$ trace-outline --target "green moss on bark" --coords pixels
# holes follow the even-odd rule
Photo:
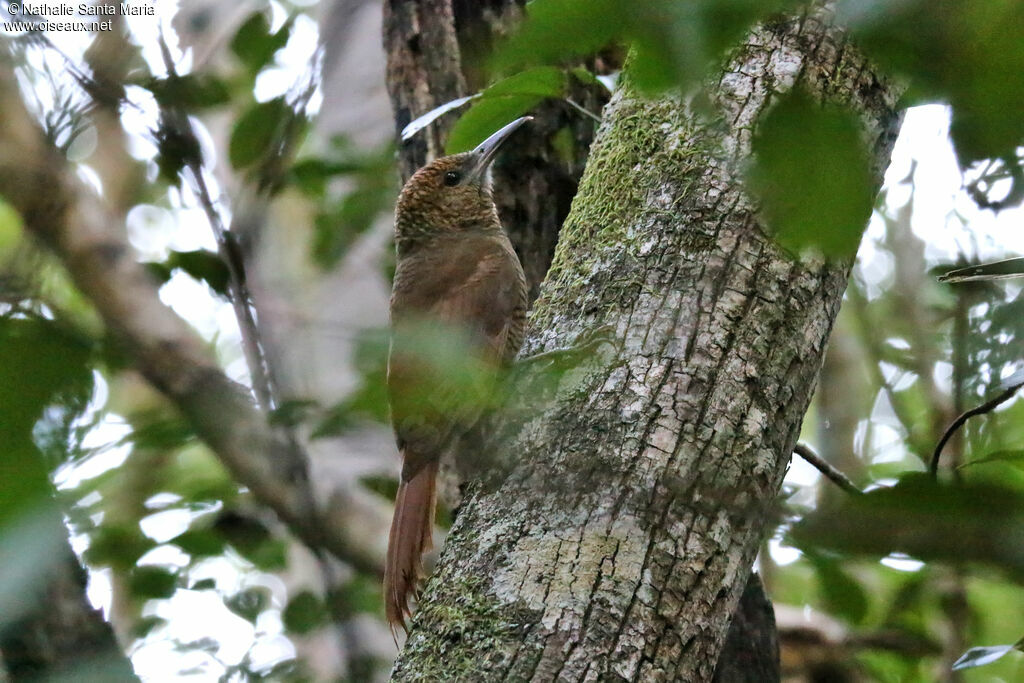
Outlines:
[[[412,681],[478,681],[486,673],[478,668],[486,661],[481,661],[480,652],[490,652],[495,657],[506,658],[523,646],[523,629],[540,619],[536,611],[507,605],[483,593],[485,582],[477,573],[449,573],[431,579],[421,603],[422,607],[415,615],[415,629],[403,650],[403,656],[393,674],[393,680]],[[532,655],[519,653],[525,660],[534,659],[540,651]],[[495,662],[487,662],[486,670],[492,670]]]
[[[561,301],[576,299],[584,311],[590,299],[600,300],[606,309],[610,300],[629,305],[643,281],[645,271],[638,263],[645,252],[665,237],[663,227],[677,225],[685,211],[670,198],[688,195],[680,189],[701,178],[716,152],[707,145],[712,139],[705,126],[695,127],[693,114],[679,98],[664,97],[646,99],[626,83],[606,109],[606,120],[591,153],[588,164],[561,235],[546,283],[533,314],[534,326],[549,324],[549,310],[556,306],[550,295],[555,291]],[[680,248],[686,251],[708,249],[712,243],[708,236],[697,232],[681,235]],[[616,272],[615,281],[597,282],[594,274]],[[607,261],[615,262],[615,268],[599,267]]]

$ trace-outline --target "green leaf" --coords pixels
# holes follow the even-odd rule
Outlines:
[[[946,2],[938,12],[935,3],[928,0],[910,0],[894,3],[887,0],[845,0],[838,4],[838,18],[851,29],[855,41],[883,70],[900,76],[911,85],[911,101],[946,101],[954,107],[951,134],[962,165],[981,158],[1011,156],[1024,139],[1024,117],[1013,114],[1021,109],[1021,94],[1024,90],[1024,4],[1013,0],[989,0],[985,2]]]
[[[157,616],[144,616],[137,620],[132,627],[132,635],[136,638],[144,638],[155,629],[163,626],[167,624],[167,620]]]
[[[42,423],[48,407],[59,404],[76,415],[84,410],[93,387],[93,378],[89,364],[92,358],[92,350],[88,341],[53,321],[40,318],[12,318],[0,316],[0,480],[3,492],[0,496],[0,528],[17,519],[26,511],[48,503],[53,491],[49,478],[49,468],[33,437],[33,429]]]
[[[830,613],[840,616],[855,625],[862,624],[868,612],[869,605],[867,595],[861,585],[849,575],[837,561],[812,552],[806,555],[815,569],[824,602]]]
[[[205,529],[189,529],[168,542],[179,547],[194,558],[219,555],[224,551],[225,541],[222,535],[211,530]]]
[[[290,17],[277,32],[271,34],[268,20],[262,12],[255,12],[240,26],[230,44],[230,49],[248,69],[251,74],[255,74],[272,59],[275,52],[287,43],[294,20]]]
[[[528,65],[559,63],[571,58],[593,54],[604,47],[617,43],[632,48],[628,69],[630,80],[642,90],[653,91],[674,87],[688,87],[699,82],[730,48],[736,45],[753,25],[797,4],[796,0],[645,0],[536,0],[527,6],[527,18],[522,27],[496,52],[493,64],[499,71],[506,72]]]
[[[548,97],[560,97],[566,90],[566,76],[561,70],[553,67],[536,67],[497,82],[482,92],[469,109],[459,119],[451,131],[446,147],[449,154],[470,150],[504,125],[519,117]]]
[[[4,258],[21,242],[23,235],[21,215],[12,207],[0,197],[0,259]]]
[[[134,596],[141,598],[169,598],[177,589],[178,574],[163,567],[151,566],[137,566],[130,571],[129,582],[129,589]]]
[[[227,266],[218,254],[210,251],[200,249],[191,251],[172,251],[166,263],[170,267],[174,269],[180,269],[199,281],[206,282],[214,291],[227,297],[230,276]]]
[[[288,173],[288,180],[306,195],[317,197],[323,195],[326,190],[326,182],[331,176],[329,163],[322,159],[313,158],[300,161],[294,164]]]
[[[288,631],[297,634],[306,634],[311,632],[326,623],[328,615],[324,604],[319,598],[309,591],[303,591],[291,599],[283,611],[282,618],[284,624]]]
[[[157,102],[163,106],[178,107],[190,111],[222,105],[230,101],[230,94],[227,84],[221,79],[209,73],[191,73],[183,75],[177,75],[162,79],[151,79],[144,86],[153,93]]]
[[[230,276],[227,266],[217,253],[201,249],[190,251],[171,251],[169,256],[163,263],[155,262],[149,262],[142,264],[159,284],[167,283],[175,270],[181,270],[197,280],[208,284],[214,291],[223,296],[227,296]]]
[[[381,583],[372,577],[356,573],[336,594],[335,603],[341,602],[340,609],[335,611],[342,611],[349,614],[363,613],[370,614],[379,614],[382,603]]]
[[[955,283],[969,281],[1006,279],[1024,277],[1024,257],[1009,259],[977,265],[950,271],[938,278],[939,282]]]
[[[383,186],[372,184],[360,184],[341,199],[337,206],[318,215],[315,220],[312,247],[312,255],[315,262],[323,268],[331,268],[338,263],[355,240],[372,226],[378,215],[392,202],[393,198],[390,186]]]
[[[283,97],[278,97],[265,102],[257,103],[243,113],[234,126],[229,140],[229,158],[233,168],[239,170],[250,166],[261,160],[272,156],[275,149],[281,144],[286,125],[293,112]]]
[[[199,591],[216,589],[216,580],[212,578],[205,578],[207,579],[202,579],[189,586],[189,590]]]
[[[861,496],[848,498],[835,508],[815,510],[792,528],[791,537],[797,546],[811,550],[824,549],[877,558],[894,553],[904,553],[925,561],[978,562],[1006,570],[1015,576],[1024,576],[1024,493],[1004,486],[967,483],[956,485],[937,483],[924,473],[907,475],[895,486],[870,491]]]
[[[394,501],[397,494],[398,482],[394,476],[374,475],[367,475],[358,479],[359,483],[369,490],[389,500]]]
[[[1017,467],[1024,467],[1024,449],[1012,449],[1010,450],[1003,450],[994,452],[978,458],[974,458],[967,462],[960,465],[960,469],[981,465],[995,463],[1006,463],[1011,464]]]
[[[748,175],[749,187],[760,203],[764,220],[784,247],[798,251],[813,248],[831,257],[853,257],[871,212],[874,191],[868,154],[861,140],[858,122],[851,113],[817,103],[804,93],[797,91],[786,95],[762,120],[753,142],[755,162]]]
[[[1010,652],[1018,649],[1018,645],[1004,645],[970,648],[953,663],[952,668],[954,671],[983,666],[994,662],[1000,659]]]
[[[494,60],[497,69],[507,71],[528,65],[557,63],[570,58],[594,53],[625,34],[632,23],[628,5],[650,4],[647,0],[634,0],[630,3],[619,0],[535,0],[526,7],[526,21],[496,52]]]
[[[127,526],[106,524],[99,527],[92,535],[89,546],[83,557],[90,565],[109,566],[117,570],[126,571],[132,568],[140,557],[155,546],[154,542],[142,534],[137,525]]]
[[[173,451],[195,441],[195,433],[191,425],[179,415],[169,413],[165,410],[157,409],[148,411],[139,411],[131,415],[130,423],[135,427],[130,434],[125,438],[124,443],[131,443],[137,448],[155,451]]]
[[[240,554],[259,568],[266,571],[282,569],[287,565],[286,549],[282,540],[273,537],[269,529],[260,521],[252,517],[227,510],[219,516],[214,525],[214,529],[222,534],[226,539]]]
[[[250,622],[255,623],[260,614],[270,606],[270,595],[267,588],[259,586],[244,589],[223,600],[228,609]]]

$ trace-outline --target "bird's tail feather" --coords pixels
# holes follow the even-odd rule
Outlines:
[[[398,625],[407,632],[406,618],[410,616],[409,597],[416,593],[422,573],[421,566],[422,555],[432,548],[432,538],[436,500],[436,479],[439,463],[434,462],[425,466],[408,481],[401,481],[396,498],[394,514],[390,530],[384,577],[384,588],[386,616],[393,633]]]

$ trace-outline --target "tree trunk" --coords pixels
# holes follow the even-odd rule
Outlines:
[[[713,683],[769,683],[781,679],[778,636],[773,606],[767,597],[760,579],[756,573],[751,573],[731,621],[725,641],[719,654],[713,677]]]
[[[503,434],[500,449],[517,463],[503,482],[479,488],[461,511],[416,615],[412,633],[393,673],[396,680],[710,680],[729,621],[743,589],[796,440],[851,264],[792,259],[767,238],[738,179],[742,163],[749,158],[754,125],[773,95],[799,82],[822,99],[842,102],[860,114],[872,143],[878,184],[898,128],[894,94],[829,24],[824,12],[757,29],[736,52],[709,93],[716,115],[696,114],[679,98],[644,99],[625,82],[608,106],[533,316],[526,350],[534,352],[566,345],[588,329],[610,325],[620,346],[597,362],[569,373],[546,396],[547,402]]]
[[[45,514],[52,513],[52,519],[43,522],[53,528],[40,529],[52,539],[62,538],[56,552],[60,554],[49,567],[39,568],[38,581],[27,587],[18,600],[24,615],[0,631],[0,655],[10,681],[31,681],[68,676],[67,680],[86,681],[137,681],[130,662],[120,649],[110,624],[105,621],[101,612],[90,604],[86,596],[87,577],[68,543],[61,537],[66,537],[66,531],[55,509],[47,508]]]

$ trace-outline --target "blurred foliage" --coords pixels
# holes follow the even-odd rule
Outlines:
[[[880,558],[896,553],[902,553],[928,561],[979,563],[1006,570],[1015,581],[1024,578],[1024,490],[993,484],[964,482],[956,485],[939,483],[924,473],[909,473],[894,485],[883,487],[849,499],[834,509],[820,509],[805,517],[791,530],[797,547],[821,548]],[[854,591],[842,591],[852,597]]]
[[[258,11],[252,13],[237,30],[230,44],[231,51],[241,61],[252,76],[256,76],[272,59],[275,53],[287,44],[293,24],[294,17],[287,19],[277,31],[272,31],[270,24],[264,12]]]
[[[182,271],[199,281],[204,281],[213,291],[223,296],[227,296],[229,273],[227,266],[218,254],[206,250],[176,251],[172,250],[167,258],[161,262],[150,262],[145,264],[150,273],[158,283],[162,284],[168,282],[176,269]]]
[[[286,176],[288,182],[313,201],[316,207],[311,253],[313,262],[326,270],[335,267],[355,240],[367,231],[382,214],[391,211],[398,188],[394,162],[394,150],[391,144],[369,153],[356,149],[349,141],[339,137],[332,140],[326,155],[302,158],[293,165]]]
[[[953,105],[952,135],[963,166],[987,158],[989,170],[972,185],[972,195],[981,207],[1008,208],[1024,201],[1024,181],[1018,149],[1024,142],[1024,121],[1006,114],[1024,108],[1024,4],[1011,0],[978,3],[968,0],[928,1],[847,0],[838,4],[838,21],[849,29],[855,42],[887,74],[909,85],[906,104],[940,101]],[[534,0],[528,4],[525,24],[502,44],[490,62],[493,72],[507,76],[484,91],[457,123],[449,141],[449,151],[464,151],[486,134],[534,107],[527,93],[557,96],[553,81],[543,88],[543,65],[564,65],[574,58],[591,55],[610,44],[630,47],[629,81],[646,93],[671,89],[689,92],[702,86],[711,68],[736,51],[739,41],[756,23],[783,21],[788,14],[806,12],[811,4],[797,0],[597,0]],[[750,190],[765,206],[765,219],[787,248],[815,248],[829,255],[851,255],[859,241],[873,188],[859,122],[850,114],[820,108],[799,95],[782,98],[759,126]],[[988,196],[993,184],[1009,178],[1012,187],[998,198]],[[523,95],[514,91],[519,78],[526,81]],[[490,95],[506,87],[511,91],[499,98]]]
[[[820,486],[792,487],[774,540],[797,557],[780,567],[764,552],[761,563],[773,600],[827,613],[852,633],[842,664],[867,680],[923,682],[939,679],[961,654],[965,681],[1024,680],[1024,659],[1014,651],[1024,628],[1024,595],[1020,592],[1024,433],[1024,402],[1018,399],[964,426],[936,483],[919,474],[955,410],[979,405],[1021,367],[1024,309],[1019,260],[965,252],[948,262],[930,252],[910,227],[910,205],[884,195],[876,206],[870,266],[856,269],[836,333],[853,342],[854,360],[837,368],[837,381],[864,382],[867,396],[848,433],[836,431],[838,407],[815,403],[806,421],[871,491],[854,499],[823,495]],[[30,523],[57,498],[86,564],[110,577],[113,615],[137,650],[171,642],[185,674],[215,675],[226,680],[310,680],[301,662],[287,654],[267,663],[260,646],[280,636],[313,634],[332,620],[381,615],[378,579],[354,574],[330,597],[305,588],[289,594],[267,576],[288,568],[288,539],[198,440],[188,424],[141,384],[64,272],[26,242],[17,217],[0,202],[0,473],[0,626],[15,618],[19,595],[40,575],[58,540]],[[309,86],[256,100],[256,83],[295,36],[299,8],[254,12],[230,35],[228,64],[221,70],[172,74],[133,59],[127,85],[143,89],[167,112],[198,117],[214,114],[228,121],[226,170],[243,185],[300,198],[314,219],[309,260],[323,270],[338,267],[358,238],[391,209],[397,188],[393,146],[367,151],[347,140],[305,141]],[[609,46],[630,47],[629,81],[644,92],[696,91],[752,26],[804,8],[797,0],[533,0],[524,23],[491,59],[491,85],[457,104],[469,104],[446,141],[449,152],[467,149],[544,100],[565,98],[571,78],[588,83],[595,78],[576,62]],[[1019,147],[1024,140],[1021,95],[1024,91],[1024,4],[1012,1],[847,1],[838,8],[855,41],[881,68],[908,87],[906,103],[940,101],[953,105],[953,140],[966,173],[965,192],[978,206],[996,211],[1016,207],[1024,197]],[[856,247],[871,206],[870,175],[857,117],[797,92],[776,99],[755,133],[755,155],[748,177],[770,227],[787,248],[848,257]],[[407,413],[480,412],[503,377],[470,362],[456,332],[418,328],[399,332],[397,340],[422,375],[402,400]],[[297,396],[279,406],[272,419],[322,438],[344,436],[364,423],[388,421],[385,381],[388,338],[378,331],[356,344],[354,390],[331,407]],[[158,158],[146,164],[152,184],[136,198],[182,218],[181,171],[189,164],[209,163],[200,144],[165,117],[149,123]],[[207,598],[206,609],[232,614],[252,632],[241,657],[222,661],[218,637],[182,638],[165,614],[184,595]],[[47,66],[25,71],[54,92],[42,114],[47,134],[65,152],[90,128],[89,109],[77,87]],[[228,269],[213,251],[167,248],[145,265],[161,284],[180,272],[224,296]],[[396,479],[370,473],[360,478],[368,490],[393,498]],[[537,381],[554,383],[566,367],[553,367]],[[956,631],[975,649],[953,652]],[[967,619],[950,607],[966,595]],[[19,50],[45,50],[24,40]],[[912,192],[913,169],[903,185]]]
[[[952,137],[963,165],[988,157],[1015,156],[1015,151],[1024,139],[1024,121],[1019,117],[1006,115],[1008,111],[1020,111],[1024,99],[1024,5],[1016,0],[992,0],[982,3],[965,0],[944,0],[938,4],[925,0],[894,3],[883,0],[846,0],[839,3],[839,18],[851,28],[856,41],[885,71],[904,77],[909,85],[908,102],[946,101],[953,106]]]
[[[831,107],[824,108],[805,93],[798,90],[784,95],[761,121],[752,146],[756,160],[750,176],[751,188],[760,197],[764,219],[782,245],[797,249],[814,247],[830,257],[852,257],[856,252],[865,223],[872,206],[870,161],[861,141],[856,118],[848,112]]]
[[[470,150],[504,125],[524,114],[546,98],[562,96],[567,86],[567,78],[559,68],[541,66],[526,70],[499,81],[479,93],[469,109],[461,115],[449,135],[446,147],[447,153],[452,154]]]

